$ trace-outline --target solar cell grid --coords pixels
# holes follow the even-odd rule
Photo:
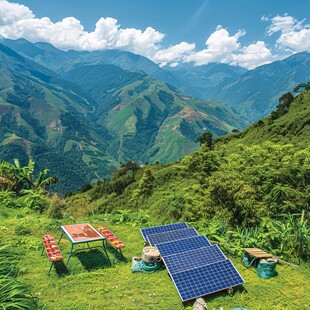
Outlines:
[[[175,284],[182,301],[185,301],[199,297],[222,290],[239,285],[244,283],[243,279],[235,268],[231,261],[227,259],[223,261],[218,262],[208,265],[184,271],[171,274],[172,279]]]
[[[211,245],[207,238],[204,236],[194,236],[196,237],[192,237],[185,239],[172,241],[167,243],[157,244],[157,248],[159,251],[161,256],[164,257],[168,255],[170,255],[187,251],[200,248],[203,247],[207,247]]]
[[[182,229],[170,231],[154,234],[152,234],[148,235],[148,240],[150,244],[150,245],[154,246],[158,244],[168,242],[170,241],[184,239],[195,236],[199,236],[195,228],[184,228],[186,229]]]
[[[226,260],[225,256],[222,252],[217,245],[211,245],[213,246],[204,247],[188,251],[183,252],[176,254],[165,256],[163,260],[170,274],[187,270],[206,265],[211,264],[215,262]]]
[[[185,222],[179,222],[181,223],[176,223],[164,225],[145,228],[140,229],[140,230],[145,241],[148,241],[148,235],[158,233],[175,230],[186,228],[188,228],[188,224]]]

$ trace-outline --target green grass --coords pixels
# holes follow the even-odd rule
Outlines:
[[[46,274],[50,265],[44,253],[41,257],[41,235],[51,232],[58,240],[61,232],[58,226],[70,223],[70,219],[52,220],[27,210],[15,210],[2,208],[0,215],[1,221],[0,238],[12,246],[20,253],[18,263],[20,270],[18,278],[20,282],[30,286],[32,293],[36,298],[41,309],[166,309],[191,309],[194,301],[183,304],[180,299],[173,283],[165,269],[150,274],[136,273],[131,273],[131,260],[133,256],[140,256],[144,246],[139,226],[126,224],[120,225],[113,225],[104,221],[104,217],[100,216],[77,219],[77,222],[89,222],[96,227],[103,225],[108,227],[125,242],[126,246],[123,252],[127,261],[117,257],[114,266],[110,268],[104,256],[96,251],[89,252],[72,257],[69,266],[69,274],[58,275],[53,267],[50,277]],[[205,297],[209,309],[230,309],[241,306],[250,309],[306,309],[310,302],[308,293],[310,288],[309,279],[310,275],[309,266],[302,266],[298,268],[283,264],[277,265],[277,275],[273,278],[266,280],[258,277],[255,268],[246,269],[242,264],[239,257],[230,257],[238,270],[245,280],[246,284],[237,288],[231,296],[226,291]],[[59,246],[65,259],[68,259],[69,243],[64,236]],[[109,250],[110,259],[113,255]]]

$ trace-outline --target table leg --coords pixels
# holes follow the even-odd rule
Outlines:
[[[71,246],[68,259],[66,263],[66,268],[67,268],[69,261],[73,254],[73,244],[71,244]]]
[[[106,247],[105,249],[104,239],[102,243],[102,248],[106,255],[109,262],[110,267],[112,267],[112,264],[107,252]]]
[[[64,232],[62,230],[62,233],[58,242],[58,246],[63,236]]]

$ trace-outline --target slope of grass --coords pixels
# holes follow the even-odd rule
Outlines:
[[[71,258],[69,265],[69,274],[64,274],[59,277],[54,268],[49,277],[47,273],[49,264],[45,255],[41,255],[41,235],[51,233],[58,239],[60,235],[60,225],[71,223],[72,219],[66,218],[60,221],[48,219],[43,215],[39,215],[26,209],[22,210],[7,209],[3,207],[0,214],[1,220],[0,238],[16,248],[20,254],[19,265],[21,269],[18,279],[31,287],[32,293],[36,297],[40,307],[46,309],[170,309],[192,309],[193,301],[182,304],[174,285],[165,269],[151,274],[131,273],[131,260],[133,256],[140,256],[143,248],[143,240],[139,230],[141,226],[133,223],[114,225],[104,216],[78,218],[77,222],[88,222],[97,227],[101,225],[107,226],[119,236],[126,244],[124,251],[125,261],[118,256],[112,268],[108,267],[107,261],[103,255],[95,251],[81,254]],[[237,288],[231,296],[226,291],[205,297],[209,309],[218,309],[222,307],[226,310],[241,306],[251,309],[306,309],[310,301],[308,294],[310,287],[308,279],[310,275],[309,266],[302,266],[298,268],[283,264],[277,265],[277,276],[268,280],[258,278],[255,268],[246,269],[241,263],[239,257],[230,257],[245,280],[246,284]],[[69,243],[65,236],[59,245],[64,257],[68,259]],[[110,259],[113,255],[109,250]]]
[[[277,143],[291,143],[303,147],[305,141],[310,141],[310,91],[305,91],[297,96],[296,96],[289,108],[288,112],[273,120],[271,115],[253,124],[243,131],[237,134],[224,136],[217,139],[219,145],[223,143],[227,146],[228,150],[232,150],[235,151],[238,144],[253,145],[257,145],[267,140]]]

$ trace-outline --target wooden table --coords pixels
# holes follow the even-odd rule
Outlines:
[[[83,250],[97,248],[101,248],[105,254],[108,260],[110,266],[112,265],[105,247],[104,242],[106,238],[99,233],[93,226],[88,223],[80,223],[82,224],[77,224],[65,225],[61,226],[62,233],[58,243],[59,244],[64,234],[67,236],[71,244],[71,246],[68,259],[66,263],[66,267],[67,267],[71,257],[77,252]],[[74,246],[78,244],[86,244],[88,247],[78,248],[74,250]],[[96,245],[95,247],[94,245],[90,246],[89,243],[98,242],[102,242],[100,246]]]
[[[273,255],[270,254],[258,248],[244,248],[244,252],[241,257],[241,260],[244,266],[248,268],[254,263],[255,267],[260,259],[264,259],[273,258]],[[251,257],[249,262],[249,256]]]
[[[256,258],[271,258],[274,257],[270,254],[269,254],[258,248],[245,248],[244,251],[250,255]]]

